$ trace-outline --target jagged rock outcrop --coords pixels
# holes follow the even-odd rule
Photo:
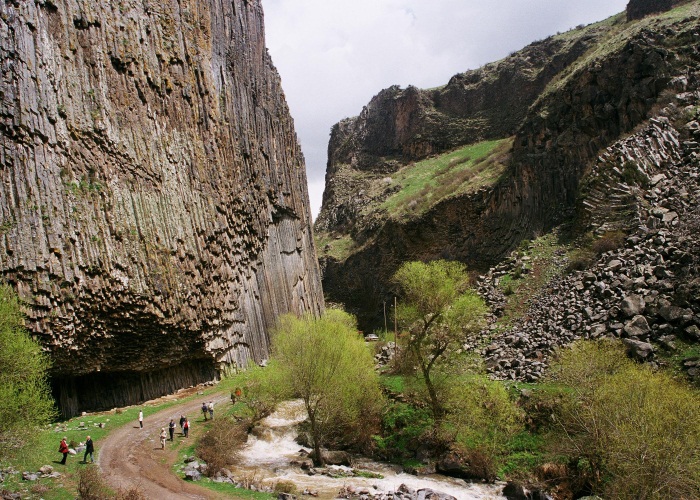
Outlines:
[[[558,74],[529,107],[515,134],[509,171],[491,186],[444,199],[425,212],[411,218],[394,219],[388,214],[375,214],[354,253],[341,261],[328,257],[321,257],[325,292],[331,300],[341,302],[358,314],[365,330],[381,325],[382,302],[392,296],[385,284],[400,264],[406,260],[444,258],[459,260],[482,272],[504,257],[524,239],[546,232],[560,223],[577,218],[581,183],[599,154],[656,112],[668,99],[688,85],[700,64],[697,41],[700,37],[700,27],[697,22],[698,5],[690,5],[682,17],[670,15],[627,24],[620,17],[593,27],[616,36],[599,43]],[[369,177],[357,175],[357,191],[345,183],[345,197],[339,200],[336,179],[353,179],[351,175],[330,167],[326,185],[329,192],[316,227],[333,235],[353,234],[353,211],[347,209],[356,200],[361,200]],[[565,35],[569,40],[589,36],[588,28]],[[624,193],[620,193],[615,207],[622,208],[626,202]],[[365,222],[355,217],[356,226]]]
[[[277,73],[265,48],[261,1],[237,0],[228,3],[187,0],[175,3],[50,0],[0,3],[0,219],[0,272],[18,291],[27,308],[27,326],[54,357],[53,382],[64,413],[128,404],[215,377],[222,364],[243,364],[268,357],[268,330],[281,312],[319,312],[324,304],[311,232],[304,163]]]

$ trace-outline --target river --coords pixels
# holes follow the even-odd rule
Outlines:
[[[489,485],[468,483],[462,480],[439,475],[417,476],[404,473],[397,466],[364,459],[356,460],[355,468],[381,474],[383,479],[356,477],[334,478],[324,475],[309,475],[299,467],[299,462],[304,460],[305,456],[300,454],[300,450],[311,451],[295,442],[296,426],[306,418],[301,400],[284,403],[271,415],[264,419],[254,435],[250,435],[247,443],[241,451],[238,466],[232,471],[239,481],[242,476],[253,482],[262,483],[270,486],[280,481],[291,482],[295,484],[298,491],[309,490],[317,492],[320,499],[334,499],[343,487],[351,486],[358,490],[365,490],[374,495],[394,492],[403,484],[414,490],[429,488],[436,491],[449,494],[461,500],[500,500],[506,498],[501,495],[502,485]]]

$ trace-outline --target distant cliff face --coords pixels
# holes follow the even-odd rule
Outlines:
[[[391,149],[393,164],[379,153],[371,158],[369,144],[394,144],[396,135],[375,136],[370,140],[354,140],[362,134],[348,134],[345,140],[333,141],[350,129],[369,130],[371,114],[395,116],[396,104],[372,109],[386,91],[381,92],[357,119],[342,122],[334,128],[329,148],[329,160],[323,206],[315,227],[337,239],[349,237],[356,241],[355,250],[342,259],[322,255],[324,288],[330,300],[341,302],[360,316],[363,328],[378,327],[383,302],[392,296],[386,284],[397,267],[406,260],[445,258],[459,260],[480,271],[502,258],[524,239],[540,234],[567,220],[572,221],[580,192],[580,183],[601,151],[654,114],[666,98],[686,89],[696,78],[700,66],[698,8],[696,1],[668,14],[628,23],[621,17],[558,36],[539,45],[550,47],[563,42],[570,51],[552,50],[552,57],[560,63],[543,60],[521,77],[502,70],[520,59],[532,60],[531,47],[485,69],[479,78],[469,73],[454,77],[448,86],[434,91],[409,90],[405,93],[437,95],[430,103],[443,103],[452,94],[451,114],[453,122],[472,123],[480,120],[482,136],[474,135],[472,140],[509,135],[515,127],[512,156],[507,172],[489,187],[447,198],[414,217],[393,217],[381,207],[368,218],[366,206],[383,202],[367,198],[372,186],[385,181],[389,186],[391,171],[397,171],[412,158],[400,146],[424,139],[415,135]],[[550,74],[538,84],[532,83],[532,94],[519,90],[522,84],[510,87],[509,82],[521,82],[534,74]],[[459,82],[482,82],[458,90],[452,88]],[[424,130],[429,126],[416,119],[413,130]],[[509,111],[514,122],[500,129]],[[554,76],[545,68],[559,68]],[[501,96],[507,105],[502,107],[497,96]],[[436,114],[432,107],[424,115]],[[448,138],[456,137],[447,129]]]
[[[0,272],[18,291],[28,310],[28,327],[53,355],[55,388],[65,413],[134,402],[213,377],[223,364],[242,365],[268,356],[268,330],[281,312],[318,313],[324,304],[311,232],[304,163],[277,73],[265,48],[262,10],[260,0],[153,2],[130,0],[120,2],[48,0],[0,3],[0,133]]]
[[[319,231],[349,230],[357,221],[357,209],[352,206],[352,198],[358,189],[348,189],[335,183],[337,171],[344,166],[366,173],[382,176],[390,174],[404,164],[481,140],[505,137],[514,133],[530,106],[553,78],[576,60],[598,40],[607,30],[603,28],[589,30],[586,35],[569,39],[553,38],[534,43],[507,58],[478,69],[455,75],[446,86],[430,90],[423,90],[410,86],[404,90],[396,86],[383,90],[373,98],[358,117],[343,120],[332,128],[329,144],[326,183],[321,211],[315,224]]]

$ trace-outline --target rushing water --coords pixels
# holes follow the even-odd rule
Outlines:
[[[276,412],[262,421],[256,436],[251,435],[241,453],[239,466],[235,468],[234,473],[239,479],[244,476],[255,481],[271,485],[278,481],[292,481],[300,492],[306,489],[318,492],[320,499],[333,499],[344,486],[350,485],[359,490],[363,488],[374,494],[383,492],[387,493],[396,491],[402,483],[415,490],[425,488],[449,494],[461,500],[499,500],[505,498],[499,494],[503,486],[493,485],[472,484],[461,480],[439,475],[421,476],[414,476],[402,472],[394,466],[365,459],[356,462],[356,468],[381,474],[384,479],[376,479],[353,477],[335,479],[324,475],[308,476],[297,464],[306,457],[300,454],[301,450],[310,451],[295,442],[296,433],[295,426],[305,419],[302,401],[290,401],[281,405]]]

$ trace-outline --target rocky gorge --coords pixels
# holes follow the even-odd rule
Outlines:
[[[27,311],[27,327],[53,358],[52,384],[62,412],[67,416],[82,410],[123,406],[217,377],[220,370],[267,358],[269,329],[281,312],[319,313],[324,303],[311,229],[304,162],[276,71],[265,48],[261,1],[152,3],[135,0],[108,2],[48,0],[35,2],[3,2],[0,6],[0,57],[3,67],[0,79],[0,275],[16,289]]]

